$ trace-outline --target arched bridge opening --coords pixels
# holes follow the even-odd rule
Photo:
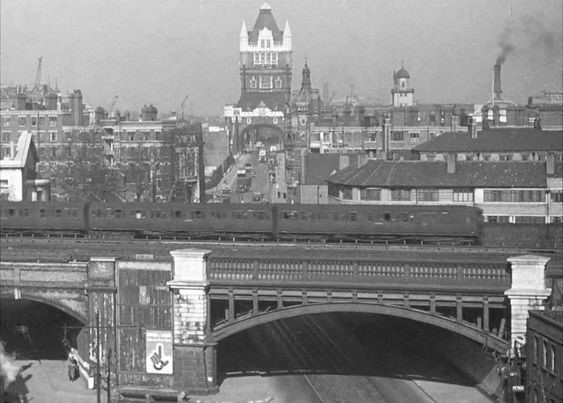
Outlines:
[[[506,351],[507,341],[499,337],[493,336],[474,326],[458,322],[454,319],[407,307],[383,304],[361,303],[354,302],[346,303],[335,302],[337,303],[322,303],[306,305],[296,305],[241,318],[235,321],[216,328],[211,334],[211,338],[214,342],[218,342],[227,337],[250,328],[270,322],[299,316],[326,313],[358,313],[384,315],[407,319],[417,322],[439,327],[465,337],[501,353]]]
[[[17,359],[54,359],[61,360],[66,358],[70,347],[77,347],[84,336],[84,328],[88,322],[84,316],[68,307],[51,299],[40,296],[31,295],[16,299],[2,294],[0,301],[1,318],[0,339],[4,344],[6,352]]]
[[[245,148],[256,145],[256,143],[261,142],[268,150],[273,145],[277,145],[281,144],[285,141],[283,129],[278,125],[270,123],[253,123],[242,128],[240,137]]]
[[[328,376],[348,375],[397,379],[423,379],[469,386],[480,384],[493,375],[501,364],[500,353],[506,351],[507,343],[502,339],[485,335],[482,331],[446,318],[409,308],[379,304],[339,303],[322,303],[306,305],[297,305],[240,319],[215,329],[210,335],[210,341],[218,343],[217,365],[219,379],[235,375],[249,375],[310,374]]]

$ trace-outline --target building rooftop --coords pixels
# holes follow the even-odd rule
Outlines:
[[[258,16],[254,25],[253,30],[248,32],[249,36],[249,42],[256,42],[258,39],[259,32],[265,28],[269,29],[272,33],[274,41],[281,42],[283,38],[283,33],[278,27],[274,17],[272,13],[271,8],[266,2],[261,7]]]
[[[477,138],[472,138],[471,133],[465,132],[446,133],[414,148],[413,151],[420,152],[436,152],[440,153],[447,152],[517,152],[552,151],[563,152],[563,131],[541,131],[530,128],[500,128],[486,130],[479,132]]]
[[[25,131],[20,134],[13,154],[9,157],[4,157],[0,162],[0,168],[24,168],[26,164],[28,156],[31,152],[34,157],[37,161],[37,154],[35,146],[32,139],[32,135],[29,131]]]
[[[326,153],[324,154],[308,154],[305,158],[305,175],[302,184],[305,185],[326,185],[326,178],[332,173],[339,170],[341,165],[340,164],[341,158],[348,158],[348,166],[357,166],[359,155],[355,154]]]
[[[452,187],[483,188],[492,187],[509,188],[530,187],[543,188],[547,186],[547,179],[545,162],[515,161],[457,161],[454,173],[447,173],[447,162],[437,161],[393,161],[373,160],[359,168],[349,167],[328,177],[326,182],[358,187],[372,187],[417,188],[425,187],[440,188]]]

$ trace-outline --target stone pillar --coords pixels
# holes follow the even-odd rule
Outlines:
[[[174,371],[174,385],[178,389],[208,393],[218,391],[216,376],[216,344],[207,342],[206,337],[208,314],[208,302],[207,295],[208,285],[206,267],[206,260],[211,251],[198,249],[183,249],[170,252],[174,260],[173,269],[173,279],[167,283],[173,295]]]
[[[511,288],[504,293],[510,299],[511,311],[511,349],[514,348],[516,341],[520,345],[525,344],[526,323],[529,310],[544,310],[544,302],[550,294],[551,290],[546,288],[545,283],[545,267],[550,258],[534,255],[524,255],[507,258],[507,261],[511,264],[512,270],[512,279]]]

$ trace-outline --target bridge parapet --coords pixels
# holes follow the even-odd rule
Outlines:
[[[85,287],[87,280],[87,263],[83,262],[61,263],[43,263],[21,262],[3,262],[0,262],[0,282],[3,287],[15,287],[19,288],[26,287],[57,288],[70,288]]]
[[[391,261],[356,260],[352,259],[342,260],[315,260],[284,258],[233,258],[215,257],[211,255],[208,261],[208,279],[213,284],[277,284],[321,285],[325,287],[329,284],[335,288],[345,288],[355,284],[360,284],[368,288],[375,286],[379,288],[406,286],[423,289],[449,287],[459,287],[466,291],[472,288],[482,290],[485,286],[502,292],[510,286],[510,276],[507,270],[507,264],[502,262],[474,263]]]

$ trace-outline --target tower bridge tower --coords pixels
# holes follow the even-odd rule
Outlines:
[[[240,36],[240,60],[241,96],[238,105],[243,111],[253,110],[261,104],[273,111],[283,111],[286,104],[289,100],[291,92],[292,46],[292,34],[287,20],[284,29],[280,30],[277,25],[270,6],[264,3],[261,7],[253,29],[248,31],[245,23],[243,20]]]

